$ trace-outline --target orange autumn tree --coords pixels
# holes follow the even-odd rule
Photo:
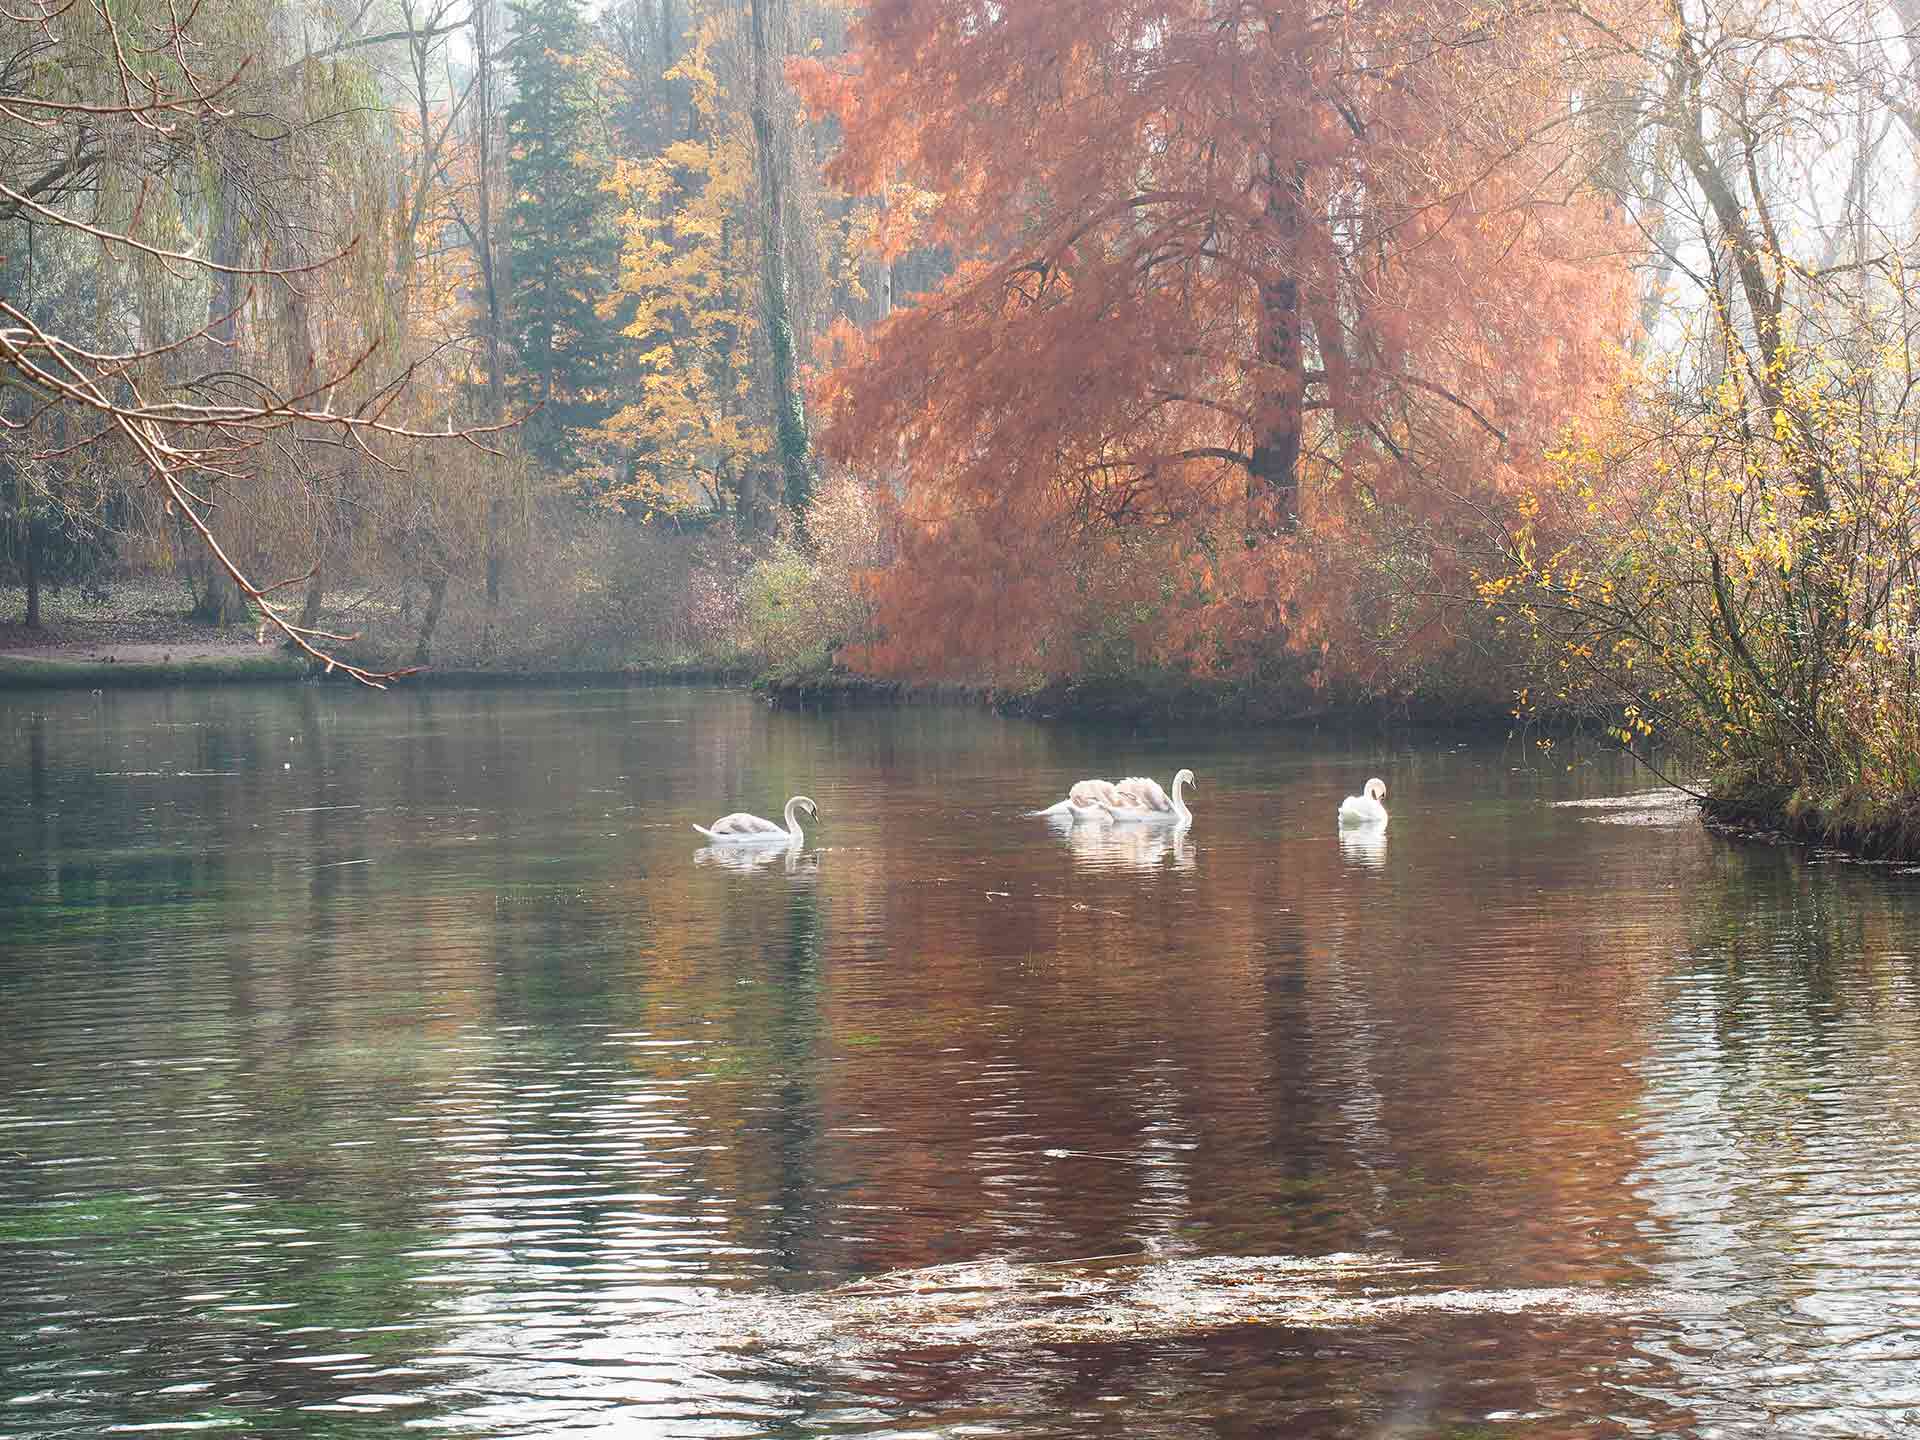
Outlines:
[[[870,0],[845,61],[795,66],[803,95],[844,127],[832,177],[852,192],[938,197],[919,235],[965,258],[943,288],[891,317],[821,386],[827,455],[883,479],[896,501],[901,559],[874,580],[882,633],[860,661],[891,672],[1068,675],[1110,656],[1216,674],[1248,669],[1283,644],[1305,654],[1315,678],[1393,684],[1381,658],[1444,644],[1439,607],[1466,594],[1472,535],[1537,481],[1543,449],[1569,413],[1604,388],[1630,300],[1617,235],[1579,185],[1579,108],[1557,83],[1552,15],[1451,0],[1359,0],[1339,7],[1202,0]]]

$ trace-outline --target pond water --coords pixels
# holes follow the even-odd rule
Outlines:
[[[1913,1435],[1920,1421],[1920,876],[1713,838],[1641,775],[1598,753],[1215,733],[1129,734],[937,708],[785,715],[720,690],[365,691],[308,687],[0,699],[0,1435],[41,1437],[203,1429],[240,1435],[1303,1436]],[[1026,815],[1082,776],[1170,772],[1197,771],[1187,832],[1061,827]],[[799,850],[717,855],[689,827],[736,808],[773,815],[798,791],[821,809]],[[1389,783],[1386,837],[1337,835],[1334,808],[1374,773]]]

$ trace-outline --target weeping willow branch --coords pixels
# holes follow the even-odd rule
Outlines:
[[[221,534],[248,505],[232,488],[258,477],[263,460],[296,446],[338,445],[390,472],[401,468],[387,453],[394,444],[461,443],[497,455],[488,440],[520,420],[427,432],[390,419],[419,362],[386,376],[372,374],[378,342],[331,371],[308,362],[283,391],[257,371],[230,367],[229,325],[263,287],[278,286],[304,302],[309,282],[352,257],[358,240],[308,263],[264,257],[254,266],[157,240],[141,222],[151,198],[167,194],[174,168],[235,134],[258,139],[242,111],[242,83],[262,70],[251,58],[217,62],[193,33],[201,0],[158,0],[150,6],[121,7],[106,0],[0,0],[0,220],[66,231],[94,243],[109,258],[135,257],[174,276],[209,277],[227,288],[208,323],[168,341],[149,337],[123,351],[84,347],[37,319],[26,301],[0,292],[0,391],[28,400],[0,412],[0,439],[31,460],[76,463],[91,451],[124,450],[137,459],[142,485],[157,492],[164,512],[192,531],[261,617],[262,642],[270,629],[317,663],[378,689],[420,667],[377,671],[342,661],[334,648],[358,638],[299,623],[278,597],[318,574],[318,561],[302,575],[261,584],[248,574]],[[267,74],[268,83],[316,60],[371,46],[449,33],[443,10],[423,26],[352,38]],[[79,202],[103,189],[103,165],[138,179],[130,210],[109,218]],[[335,414],[332,399],[350,379],[367,391],[358,408]],[[93,93],[72,93],[49,83],[58,74],[87,76]],[[319,535],[311,515],[301,535],[319,552]],[[250,280],[255,289],[235,298],[234,279]],[[74,64],[59,65],[71,44]]]

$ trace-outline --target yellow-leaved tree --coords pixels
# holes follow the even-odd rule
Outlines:
[[[1508,627],[1534,637],[1546,662],[1531,698],[1570,704],[1596,699],[1613,709],[1615,736],[1699,781],[1710,812],[1892,855],[1920,851],[1920,465],[1920,386],[1915,383],[1920,306],[1908,259],[1919,234],[1911,206],[1878,202],[1913,185],[1913,152],[1862,121],[1891,98],[1898,116],[1920,116],[1920,77],[1880,33],[1881,12],[1871,5],[1765,0],[1759,4],[1649,7],[1582,54],[1607,63],[1610,104],[1588,107],[1629,139],[1613,184],[1651,238],[1648,268],[1671,292],[1651,307],[1645,358],[1625,375],[1615,402],[1569,430],[1551,460],[1560,478],[1512,530],[1508,572],[1481,580],[1481,593]],[[1843,202],[1822,216],[1795,174],[1827,175]],[[1765,124],[1752,107],[1767,95]]]
[[[720,77],[718,51],[727,45],[738,19],[716,4],[697,26],[687,53],[666,74],[688,88],[692,133],[645,157],[617,161],[609,185],[621,202],[622,247],[617,290],[609,304],[635,307],[624,333],[638,342],[634,388],[603,428],[605,437],[627,457],[624,477],[606,492],[605,501],[651,516],[722,508],[751,523],[763,501],[756,477],[771,449],[772,434],[753,406],[754,286],[757,280],[754,228],[746,220],[754,178],[752,139],[744,111],[731,102]]]

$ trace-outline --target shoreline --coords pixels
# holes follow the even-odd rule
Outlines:
[[[777,709],[814,709],[955,704],[983,707],[1011,717],[1143,726],[1218,724],[1277,729],[1333,729],[1497,736],[1515,729],[1512,713],[1489,706],[1435,706],[1425,709],[1407,702],[1302,706],[1301,697],[1240,686],[1183,683],[1164,680],[1061,682],[1021,689],[976,682],[904,681],[837,670],[768,674],[750,665],[696,662],[616,667],[508,665],[486,668],[430,666],[392,683],[394,693],[408,687],[600,686],[706,684],[749,688]],[[64,689],[149,688],[170,685],[318,682],[356,684],[347,676],[327,676],[322,665],[278,647],[257,645],[252,636],[206,632],[167,640],[112,641],[50,637],[46,643],[0,649],[0,692]],[[390,662],[363,657],[346,657],[371,669]]]
[[[1180,724],[1220,724],[1279,730],[1344,730],[1358,733],[1415,732],[1493,738],[1517,729],[1512,713],[1467,707],[1420,713],[1409,703],[1288,708],[1283,697],[1240,688],[1165,684],[1057,683],[1021,692],[983,684],[899,681],[839,671],[770,676],[743,665],[677,664],[618,668],[429,668],[394,683],[395,693],[409,686],[482,688],[713,685],[751,689],[775,708],[806,709],[963,704],[1031,720],[1156,727]],[[316,662],[251,640],[216,635],[119,644],[58,639],[37,646],[0,651],[0,693],[314,682],[356,684],[349,677],[328,677]],[[1730,794],[1706,797],[1700,806],[1703,827],[1726,840],[1840,851],[1869,864],[1920,865],[1920,801],[1883,807],[1817,806],[1761,786],[1749,786]],[[1581,727],[1571,718],[1547,730]]]
[[[323,666],[306,657],[248,643],[232,645],[199,644],[100,646],[47,645],[32,651],[0,651],[0,694],[38,690],[155,688],[160,686],[319,682],[357,685],[349,676],[328,677]],[[705,665],[674,665],[642,668],[465,669],[428,667],[391,683],[394,691],[409,686],[611,685],[708,684],[746,685],[754,675],[749,668]]]
[[[1017,718],[1157,726],[1191,724],[1271,729],[1339,729],[1375,732],[1409,732],[1490,737],[1511,734],[1519,725],[1509,708],[1490,704],[1396,701],[1331,703],[1290,690],[1145,677],[1138,680],[1056,681],[1025,689],[980,683],[898,681],[836,670],[757,677],[751,683],[775,708],[822,709],[869,705],[972,704]],[[1578,726],[1572,718],[1530,721],[1530,728],[1557,732]]]
[[[211,684],[299,680],[307,668],[285,652],[249,643],[184,639],[164,642],[56,642],[0,652],[0,693],[14,690],[140,688],[172,684]]]
[[[1920,864],[1920,799],[1885,802],[1837,796],[1820,801],[1764,785],[1748,785],[1724,794],[1707,796],[1701,801],[1702,821],[1711,832],[1727,837],[1812,850],[1840,851],[1860,862],[1904,866]]]

